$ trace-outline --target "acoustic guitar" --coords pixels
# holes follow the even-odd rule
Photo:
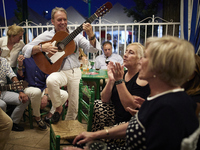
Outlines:
[[[47,74],[51,74],[53,72],[57,72],[60,68],[62,64],[64,58],[69,55],[73,54],[76,48],[75,42],[73,40],[79,33],[83,31],[83,27],[81,26],[84,24],[82,24],[77,28],[70,34],[69,34],[66,32],[62,31],[56,32],[56,33],[53,38],[49,41],[43,42],[39,44],[41,44],[48,43],[46,42],[51,42],[52,44],[53,45],[58,47],[58,52],[57,52],[53,55],[48,53],[42,52],[40,52],[34,55],[33,56],[34,61],[41,71]],[[105,14],[112,8],[112,5],[109,1],[102,6],[89,18],[84,22],[87,23],[85,22],[91,23],[97,18],[104,15]]]
[[[17,91],[22,90],[27,87],[28,87],[28,82],[21,80],[17,82],[13,82],[12,84],[0,85],[0,89],[1,93],[3,91]]]

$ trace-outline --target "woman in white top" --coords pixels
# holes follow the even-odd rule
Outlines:
[[[21,40],[24,32],[24,29],[21,27],[15,24],[13,25],[8,27],[7,36],[3,37],[0,38],[0,47],[2,52],[1,57],[2,57],[6,58],[8,62],[9,62],[11,67],[14,68],[17,66],[17,60],[19,52],[21,51],[24,46],[25,45],[23,41]]]

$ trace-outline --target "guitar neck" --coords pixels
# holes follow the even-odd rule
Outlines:
[[[21,81],[14,82],[11,84],[4,85],[0,85],[0,91],[15,91],[22,90],[28,86],[28,83],[25,81],[21,80]]]
[[[82,24],[77,28],[68,36],[63,40],[60,42],[64,43],[65,46],[76,37],[79,33],[83,31],[83,24]],[[91,23],[97,18],[96,14],[94,14],[83,23],[88,23],[86,22]]]
[[[0,91],[11,91],[12,89],[11,84],[2,86],[0,84]]]

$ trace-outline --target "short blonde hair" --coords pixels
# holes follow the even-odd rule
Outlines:
[[[21,33],[24,33],[24,29],[22,27],[15,25],[17,24],[12,24],[14,25],[8,27],[7,35],[8,37],[15,36]]]
[[[57,11],[61,11],[65,13],[67,17],[67,12],[64,8],[60,7],[56,7],[52,10],[51,15],[51,19],[54,19],[54,16]]]
[[[194,49],[193,45],[189,42],[185,40],[170,36],[165,36],[161,38],[154,37],[148,38],[146,44],[146,49],[148,49],[150,55],[149,58],[149,66],[150,71],[152,71],[157,74],[156,75],[160,77],[160,79],[172,86],[179,86],[183,84],[192,74],[194,72],[195,66],[195,56]]]
[[[145,47],[141,44],[137,42],[135,42],[130,44],[126,47],[128,48],[130,46],[135,46],[135,44],[138,48],[137,47],[136,51],[139,59],[140,58],[144,57],[144,51]]]

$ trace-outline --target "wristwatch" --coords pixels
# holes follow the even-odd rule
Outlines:
[[[48,98],[48,94],[47,93],[43,94],[46,95]]]
[[[119,79],[121,80],[115,81],[115,83],[116,85],[121,84],[123,82],[125,82],[124,79]]]

